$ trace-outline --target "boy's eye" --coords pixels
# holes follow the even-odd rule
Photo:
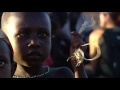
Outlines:
[[[5,62],[1,61],[0,62],[0,67],[4,66],[5,64]]]
[[[28,35],[28,33],[27,32],[23,32],[18,35],[20,37],[24,37]]]
[[[44,38],[48,35],[45,33],[39,33],[39,35],[38,36],[42,38]]]

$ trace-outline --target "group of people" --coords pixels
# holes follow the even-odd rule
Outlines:
[[[44,12],[3,12],[1,19],[0,42],[0,78],[77,78],[100,77],[120,77],[120,64],[119,60],[120,42],[119,43],[120,37],[120,12],[100,12],[100,26],[97,30],[93,28],[86,32],[84,32],[80,35],[77,30],[81,27],[79,25],[81,22],[81,18],[82,12],[74,12],[69,14],[65,12],[55,12],[51,14],[52,13]],[[87,58],[93,58],[96,54],[96,49],[92,44],[88,47],[79,47],[84,44],[86,43],[95,43],[99,45],[101,49],[101,57],[93,61],[88,62],[86,63],[82,62],[80,65],[76,67],[76,58],[72,58],[71,57],[70,62],[66,62],[67,58],[73,56],[75,50],[79,48],[86,54],[87,54]],[[67,26],[68,24],[69,28]]]
[[[49,16],[47,12],[3,12],[1,20],[1,24],[0,43],[0,62],[1,60],[0,71],[1,75],[0,78],[87,78],[86,72],[85,71],[84,66],[82,63],[80,66],[76,67],[75,63],[76,59],[74,58],[71,59],[71,64],[73,68],[74,72],[74,74],[69,68],[65,67],[62,67],[52,68],[48,66],[44,66],[44,62],[48,57],[50,55],[51,45],[51,37],[52,39],[51,30],[51,21]],[[78,48],[80,45],[84,44],[79,34],[75,32],[73,32],[71,33],[72,37],[70,49],[70,55],[73,55],[74,51],[74,49]],[[84,51],[85,51],[85,48],[80,48]]]

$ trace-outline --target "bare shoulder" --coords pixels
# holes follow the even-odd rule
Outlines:
[[[104,32],[104,30],[100,29],[95,29],[90,35],[90,37],[100,37]]]
[[[51,70],[53,71],[51,72],[55,74],[53,76],[57,78],[74,78],[74,74],[73,73],[69,68],[65,67],[61,67],[57,68],[53,68]]]
[[[103,37],[102,36],[104,32],[104,30],[100,29],[96,29],[90,34],[89,38],[89,42],[94,42],[98,43],[100,42],[98,41],[103,42],[101,41]]]

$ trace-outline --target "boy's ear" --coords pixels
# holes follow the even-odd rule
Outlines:
[[[11,65],[11,76],[12,78],[16,70],[17,64],[17,63],[13,61],[13,63]]]
[[[53,33],[51,36],[52,39],[56,37],[55,36]]]

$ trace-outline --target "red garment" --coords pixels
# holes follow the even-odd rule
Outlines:
[[[54,63],[51,56],[50,56],[45,60],[44,65],[46,66],[50,66],[54,64]]]

